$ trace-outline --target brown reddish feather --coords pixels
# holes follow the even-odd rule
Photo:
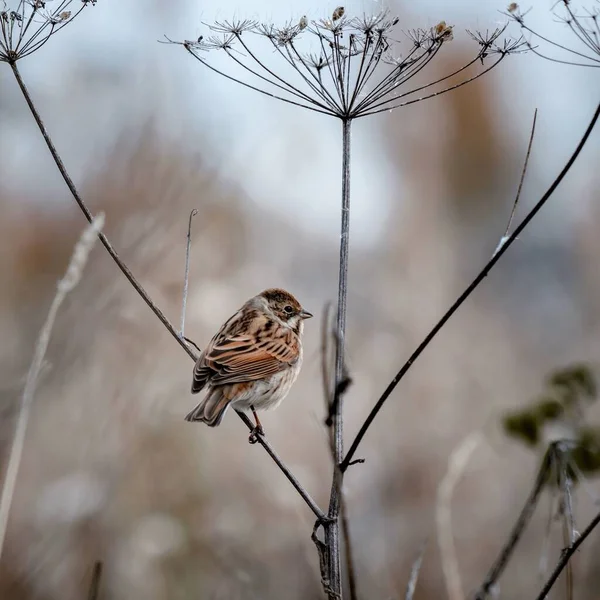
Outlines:
[[[192,392],[197,393],[209,382],[213,385],[237,384],[259,380],[277,373],[294,364],[300,356],[300,342],[294,332],[256,311],[237,312],[221,329],[213,338],[198,360],[194,369]]]

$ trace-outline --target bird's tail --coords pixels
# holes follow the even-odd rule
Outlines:
[[[185,420],[189,422],[196,422],[198,421],[206,423],[209,427],[215,427],[220,424],[230,403],[230,399],[226,398],[220,388],[212,388],[203,399],[191,412],[186,415]]]

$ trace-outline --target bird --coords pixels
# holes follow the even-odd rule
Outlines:
[[[265,433],[256,411],[277,407],[288,394],[300,371],[303,357],[302,340],[304,321],[314,315],[306,311],[292,294],[280,288],[269,288],[251,298],[229,319],[221,327],[198,357],[193,372],[191,393],[195,394],[207,387],[207,393],[202,400],[184,419],[189,422],[202,422],[211,427],[218,427],[230,406],[237,410],[251,410],[256,424],[251,431],[249,441],[254,444]]]
[[[304,30],[308,25],[308,20],[306,16],[302,16],[299,21],[298,26],[299,30]]]

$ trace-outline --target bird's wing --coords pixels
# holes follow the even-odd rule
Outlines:
[[[294,364],[300,356],[300,341],[293,331],[269,320],[262,315],[255,313],[250,319],[248,315],[240,317],[238,312],[223,327],[211,341],[196,363],[192,387],[193,392],[201,390],[207,383],[220,385],[255,381],[272,375]]]

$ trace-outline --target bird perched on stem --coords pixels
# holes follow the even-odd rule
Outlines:
[[[201,353],[194,368],[191,392],[195,394],[207,387],[207,394],[199,404],[185,417],[185,421],[201,421],[212,427],[219,426],[229,406],[237,410],[252,410],[256,424],[250,435],[250,443],[256,443],[258,435],[265,434],[255,410],[274,408],[285,398],[298,375],[301,367],[303,354],[302,345],[303,321],[313,316],[303,308],[293,295],[282,289],[266,289],[245,303],[221,328]]]

